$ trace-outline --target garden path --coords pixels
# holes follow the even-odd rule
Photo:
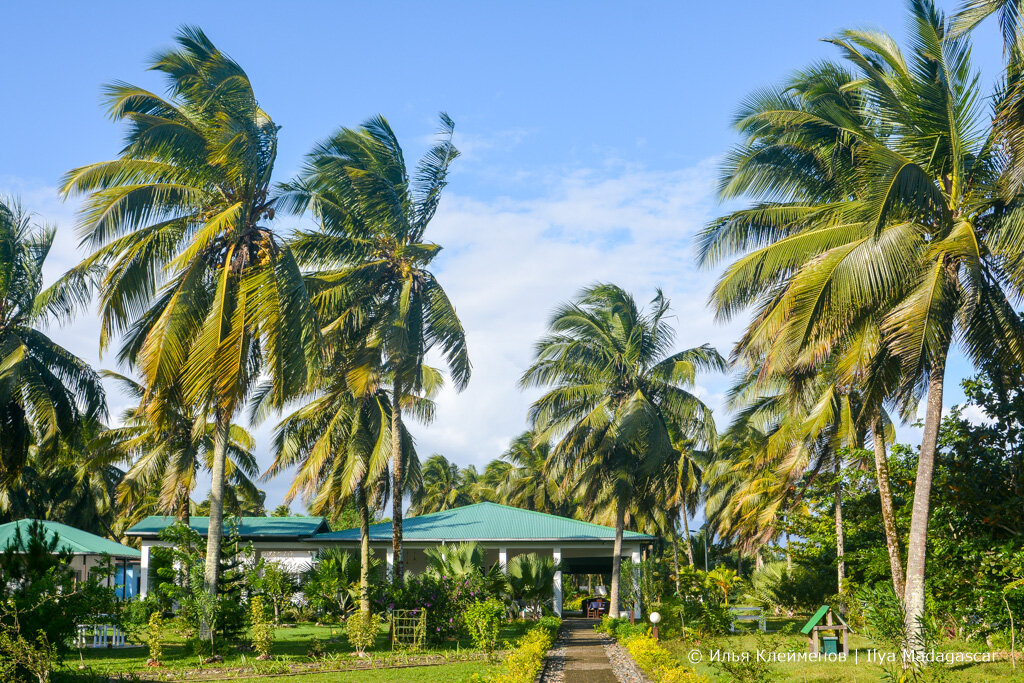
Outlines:
[[[565,632],[564,683],[615,683],[619,681],[615,674],[606,652],[606,638],[593,630],[594,621],[583,619],[567,619],[562,622]]]

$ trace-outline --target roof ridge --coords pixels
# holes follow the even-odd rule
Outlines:
[[[454,508],[450,508],[449,511],[459,509],[488,504],[502,508],[547,517],[552,517],[584,525],[605,529],[614,529],[614,527],[577,519],[573,517],[567,517],[550,513],[507,505],[491,501],[480,501],[480,502]],[[647,535],[642,533],[623,528],[624,533],[637,533],[643,535]]]

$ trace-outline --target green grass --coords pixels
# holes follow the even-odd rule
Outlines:
[[[479,661],[471,663],[457,663],[425,667],[394,669],[382,669],[366,671],[356,671],[341,673],[324,673],[290,677],[281,680],[290,683],[325,683],[337,681],[348,683],[368,683],[402,681],[433,683],[441,681],[445,683],[457,683],[468,680],[475,673],[486,675],[500,673],[501,664],[487,664]]]
[[[91,675],[131,674],[165,679],[168,673],[175,679],[212,676],[257,677],[315,666],[306,656],[308,644],[315,636],[323,645],[325,657],[316,667],[324,669],[342,669],[366,664],[353,653],[340,626],[301,625],[276,629],[272,661],[257,661],[253,652],[241,652],[235,647],[218,647],[218,652],[224,659],[223,663],[204,665],[201,657],[188,652],[182,639],[170,629],[166,629],[160,668],[146,666],[149,651],[144,647],[117,649],[87,649],[70,653],[56,679],[71,681]],[[475,671],[484,671],[490,667],[485,661],[449,662],[461,658],[479,656],[469,642],[454,642],[429,647],[417,653],[391,650],[386,634],[383,630],[370,654],[374,662],[396,664],[429,660],[438,664],[427,668],[390,669],[390,680],[461,680]],[[502,628],[500,641],[515,641],[529,628],[529,624],[511,623]],[[308,676],[288,677],[282,681],[315,681],[332,679],[342,674],[311,672]],[[353,672],[344,674],[346,680],[363,681],[385,680],[374,676],[374,672]]]

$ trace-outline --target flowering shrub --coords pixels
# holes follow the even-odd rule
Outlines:
[[[691,669],[683,665],[651,635],[644,633],[625,637],[621,641],[640,668],[657,683],[699,683],[705,679],[699,676]]]
[[[376,598],[379,608],[383,611],[398,609],[409,609],[414,615],[421,609],[427,609],[426,637],[428,641],[436,643],[468,635],[464,614],[473,602],[487,598],[482,577],[474,575],[457,578],[443,576],[439,577],[424,573],[407,577],[403,584],[396,588],[388,584]]]

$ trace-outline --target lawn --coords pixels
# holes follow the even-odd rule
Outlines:
[[[382,669],[378,671],[356,671],[344,674],[346,680],[371,681],[398,678],[396,672],[401,671],[401,680],[436,680],[457,681],[468,677],[474,672],[484,672],[493,666],[486,662],[483,654],[464,641],[429,647],[417,652],[391,650],[384,629],[367,658],[359,658],[353,652],[339,626],[300,625],[276,629],[272,661],[259,661],[252,652],[241,651],[233,646],[218,650],[225,660],[221,663],[203,665],[201,657],[188,652],[181,638],[170,629],[165,631],[164,652],[159,669],[147,666],[148,650],[142,646],[119,649],[87,649],[69,654],[56,679],[70,681],[93,675],[125,674],[167,680],[262,677],[275,674],[309,671],[309,676],[289,676],[288,681],[324,681],[338,676],[337,670],[425,663],[432,665],[424,668]],[[502,628],[501,640],[514,641],[527,631],[529,624],[511,623]],[[316,660],[307,657],[307,648],[314,637],[322,643],[324,656]]]
[[[779,661],[759,662],[755,655],[760,650],[769,659],[774,652],[784,655],[807,652],[807,637],[797,634],[778,632],[781,628],[799,629],[806,619],[768,619],[768,635],[757,635],[749,631],[749,626],[741,633],[707,640],[698,644],[678,639],[665,639],[662,644],[682,661],[693,662],[693,651],[699,652],[701,661],[694,666],[698,673],[713,681],[758,680],[754,675],[758,670],[774,675],[773,680],[842,683],[863,683],[886,680],[886,668],[892,669],[893,665],[882,666],[877,660],[877,647],[868,639],[856,633],[849,637],[850,654],[845,661]],[[1018,669],[1014,672],[1008,660],[983,663],[958,663],[943,665],[937,680],[956,682],[999,681],[1024,681],[1024,663],[1018,662]],[[727,659],[731,654],[741,658],[743,653],[749,653],[747,661],[739,660],[731,665],[749,677],[740,679],[731,676],[722,664],[714,664],[709,661],[715,652],[721,653],[719,659]],[[940,650],[945,653],[984,653],[984,647],[974,643],[946,643]],[[875,656],[877,661],[869,661],[870,656]]]

